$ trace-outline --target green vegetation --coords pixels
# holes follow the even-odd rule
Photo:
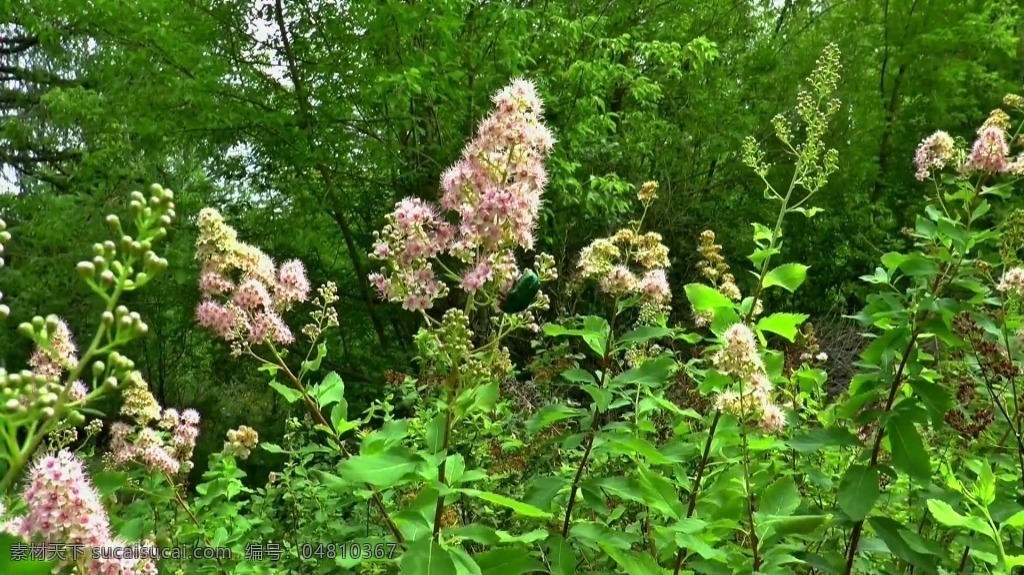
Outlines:
[[[431,575],[619,573],[640,574],[1015,573],[1024,571],[1024,375],[1024,272],[1022,7],[1017,1],[852,1],[418,2],[14,0],[0,3],[0,160],[3,165],[0,363],[0,573],[403,573]],[[91,552],[78,557],[13,560],[35,542],[105,549],[134,545],[228,547],[230,556],[114,560]]]

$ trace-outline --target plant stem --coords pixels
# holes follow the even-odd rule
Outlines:
[[[709,428],[701,459],[698,466],[694,481],[693,488],[691,489],[686,517],[687,519],[691,517],[695,511],[698,495],[705,470],[709,459],[712,442],[719,422],[721,417],[721,411],[716,410],[715,415]],[[680,548],[677,554],[674,571],[674,575],[678,575],[685,561],[687,555],[684,548]]]
[[[599,430],[603,414],[595,404],[592,424],[585,441],[584,454],[574,478],[567,503],[562,533],[563,538],[568,537],[569,530],[571,523],[571,514],[577,498],[577,492],[590,457],[595,438]],[[611,366],[612,355],[615,345],[614,336],[618,313],[618,300],[616,297],[612,307],[612,312],[605,352],[602,363],[602,372],[599,386],[603,388],[607,381]]]
[[[351,456],[337,432],[325,417],[316,403],[309,395],[304,385],[293,373],[273,346],[269,346],[276,362],[270,362],[251,352],[253,356],[262,361],[275,365],[283,369],[289,380],[301,394],[309,412],[316,420],[328,430],[330,436],[344,457]],[[366,482],[365,487],[372,492],[372,501],[384,520],[399,546],[405,548],[404,538],[398,526],[394,523],[389,514],[382,498],[376,488]]]

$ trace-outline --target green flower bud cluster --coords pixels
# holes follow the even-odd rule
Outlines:
[[[37,374],[27,370],[16,373],[10,373],[0,368],[0,418],[4,419],[11,418],[14,422],[41,418],[48,419],[54,416],[54,408],[65,386],[53,377]]]
[[[110,240],[93,245],[93,260],[80,262],[77,267],[78,274],[96,291],[106,299],[111,298],[119,283],[123,292],[138,289],[167,268],[168,262],[153,250],[154,243],[166,236],[168,226],[172,223],[175,216],[173,192],[155,184],[151,187],[149,200],[141,193],[136,191],[131,194],[130,209],[139,236],[135,237],[125,233],[119,217],[112,214],[107,216],[106,221],[111,233],[120,238],[116,241]],[[140,269],[135,269],[138,263],[142,264]]]

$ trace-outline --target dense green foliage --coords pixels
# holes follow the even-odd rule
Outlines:
[[[940,2],[926,0],[539,2],[108,1],[15,0],[0,4],[0,158],[10,193],[0,197],[0,213],[8,227],[0,286],[11,311],[0,339],[6,371],[40,370],[38,353],[59,353],[59,316],[82,349],[50,380],[2,376],[0,407],[30,388],[39,402],[0,412],[2,497],[12,516],[26,512],[18,498],[33,456],[71,448],[87,459],[117,535],[126,541],[232,547],[233,559],[161,562],[161,572],[206,573],[654,573],[1005,573],[1024,562],[1024,448],[1019,394],[1020,250],[1024,245],[1016,167],[996,169],[966,155],[987,126],[1004,130],[1018,160],[1021,94],[1024,7],[1011,0]],[[467,264],[515,248],[514,275],[468,290],[456,249],[443,248],[434,268],[449,286],[426,311],[378,293],[379,246],[408,197],[446,205],[444,176],[496,104],[492,94],[520,75],[534,80],[553,139],[533,245],[502,236],[501,247],[475,244]],[[252,346],[223,342],[202,306],[220,293],[204,284],[204,269],[234,270],[272,286],[295,258],[302,261],[314,293],[291,301],[278,290],[269,295],[297,341],[274,326]],[[162,473],[116,460],[117,422],[149,409],[152,403],[203,416],[192,469]],[[917,178],[919,143],[939,128],[951,135],[942,165]],[[360,561],[302,544],[387,543],[387,560]],[[279,562],[242,560],[246,543],[281,542]],[[0,548],[0,573],[28,573],[39,564],[6,564]],[[123,209],[122,198],[154,181],[160,186]],[[281,264],[266,278],[254,245]],[[654,271],[667,273],[668,300],[652,275]],[[81,399],[70,385],[81,378],[89,388]]]

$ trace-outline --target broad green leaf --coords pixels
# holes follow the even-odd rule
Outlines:
[[[448,423],[447,414],[443,412],[434,416],[425,426],[425,440],[427,453],[432,455],[440,452],[444,447],[444,438]]]
[[[965,526],[967,522],[967,518],[957,512],[946,502],[936,499],[929,499],[927,502],[927,507],[934,518],[943,525],[949,527],[961,527]]]
[[[685,514],[683,507],[677,490],[671,482],[641,464],[638,469],[638,482],[642,490],[645,502],[652,508],[673,519],[680,520]]]
[[[772,270],[765,276],[764,283],[764,287],[779,286],[788,291],[793,293],[804,282],[809,266],[795,263],[784,264]]]
[[[424,538],[411,543],[399,562],[402,575],[458,575],[455,563],[448,551],[431,538]]]
[[[552,567],[550,571],[551,575],[575,575],[576,571],[576,558],[575,553],[571,545],[558,533],[553,533],[548,539],[546,543],[548,564]]]
[[[937,572],[935,558],[914,549],[907,543],[902,532],[907,530],[900,524],[894,520],[886,517],[875,516],[868,519],[869,524],[884,542],[891,553],[925,573],[933,574]]]
[[[672,356],[664,355],[649,359],[636,368],[630,369],[614,377],[611,383],[612,387],[629,384],[636,384],[648,386],[656,386],[666,381],[671,375],[678,364]]]
[[[872,509],[880,494],[879,479],[877,468],[860,465],[852,465],[847,471],[839,486],[839,492],[837,496],[839,506],[851,519],[855,521],[864,519]]]
[[[525,549],[521,548],[500,548],[478,554],[474,558],[484,575],[520,575],[544,570],[544,566]]]
[[[402,449],[392,449],[386,452],[370,455],[360,455],[352,457],[340,463],[338,467],[339,473],[346,479],[353,482],[367,483],[376,486],[392,486],[400,481],[407,475],[416,471],[422,461],[418,457]]]
[[[342,378],[335,372],[329,372],[322,382],[311,390],[310,394],[317,402],[320,407],[324,408],[334,403],[344,401],[344,396],[345,390]]]
[[[726,307],[730,308],[734,305],[732,301],[715,289],[707,285],[694,283],[696,284],[689,284],[684,287],[685,294],[693,309],[699,311],[709,311],[721,307]]]
[[[596,384],[597,382],[591,372],[578,368],[572,368],[561,373],[562,377],[569,381],[577,383],[583,383]]]
[[[886,427],[892,452],[892,464],[912,478],[923,482],[928,480],[931,475],[930,457],[925,448],[915,425],[906,414],[894,412],[887,423]]]
[[[629,575],[662,575],[662,570],[648,552],[643,552],[623,551],[605,543],[599,544],[604,551],[619,567],[621,571]]]
[[[557,403],[553,403],[545,406],[538,411],[527,423],[526,427],[529,434],[534,435],[554,423],[562,420],[581,417],[586,413],[584,410]]]
[[[473,489],[458,489],[458,491],[467,495],[473,497],[508,508],[521,515],[528,517],[547,518],[551,518],[551,513],[547,512],[532,505],[495,493],[480,491]]]
[[[778,334],[792,343],[798,330],[798,326],[807,320],[808,316],[804,314],[788,313],[775,313],[761,319],[756,325],[758,329]]]
[[[658,326],[644,326],[629,332],[616,339],[617,348],[624,349],[631,345],[642,343],[655,339],[670,337],[674,332],[669,328]]]
[[[765,490],[759,498],[758,511],[769,516],[789,516],[799,507],[800,501],[799,491],[793,478],[787,475],[777,480]]]
[[[282,384],[276,381],[271,381],[269,385],[273,389],[286,399],[287,403],[293,403],[302,400],[302,394],[298,391]]]
[[[458,575],[483,575],[479,566],[472,557],[463,548],[457,547],[450,547],[448,551],[455,564]]]

